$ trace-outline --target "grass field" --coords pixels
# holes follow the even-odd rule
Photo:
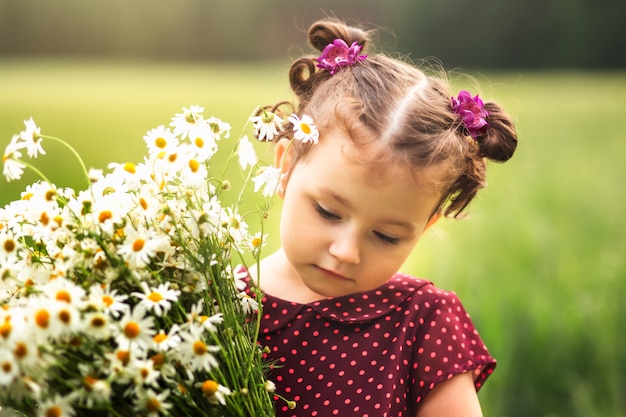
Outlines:
[[[480,394],[486,416],[595,416],[609,417],[626,416],[626,303],[626,222],[625,218],[626,140],[623,124],[626,107],[626,73],[540,72],[512,72],[487,74],[471,73],[481,87],[481,97],[498,99],[515,117],[521,138],[517,155],[505,165],[490,165],[489,185],[470,208],[470,216],[462,221],[443,220],[422,240],[405,268],[409,272],[435,281],[439,286],[457,291],[499,364],[496,372]],[[23,128],[22,121],[32,115],[44,133],[65,138],[75,146],[88,165],[105,169],[108,162],[141,161],[144,152],[143,133],[160,124],[168,124],[171,116],[194,103],[205,107],[205,115],[214,115],[231,123],[236,137],[254,106],[291,98],[286,81],[287,63],[231,64],[216,65],[27,60],[0,60],[0,147]],[[44,143],[48,154],[35,162],[60,186],[78,186],[81,182],[79,166],[65,149]],[[0,205],[18,197],[21,190],[36,178],[30,175],[16,184],[0,179]],[[454,78],[456,87],[470,86],[474,90],[473,80]],[[275,216],[270,217],[269,229],[275,231]]]

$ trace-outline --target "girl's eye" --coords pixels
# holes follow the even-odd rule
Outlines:
[[[315,205],[315,209],[321,217],[322,217],[329,220],[339,220],[340,218],[341,217],[327,210],[320,205],[316,203]]]
[[[372,233],[381,241],[386,244],[397,244],[399,240],[398,238],[394,238],[386,235],[382,233],[375,231]]]

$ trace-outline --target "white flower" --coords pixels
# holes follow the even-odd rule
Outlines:
[[[162,316],[168,312],[171,307],[171,303],[176,302],[180,293],[180,291],[169,288],[170,282],[161,283],[158,287],[151,287],[145,282],[140,283],[144,292],[133,292],[132,295],[137,298],[141,299],[139,304],[148,310],[153,310],[158,317]]]
[[[253,124],[254,134],[258,139],[260,141],[266,140],[271,141],[279,132],[283,130],[282,119],[272,112],[262,109],[262,113],[260,115],[251,117],[250,120]]]
[[[167,153],[178,146],[179,141],[177,137],[172,133],[170,129],[165,127],[164,125],[161,125],[151,130],[146,133],[143,138],[147,146],[150,157],[153,157],[163,153]]]
[[[150,359],[138,359],[131,361],[128,367],[128,371],[131,377],[135,382],[136,386],[146,385],[150,385],[156,387],[158,386],[157,380],[160,376],[160,372],[154,368],[154,362]]]
[[[294,134],[294,138],[303,142],[303,143],[312,142],[313,144],[317,144],[319,140],[319,131],[315,125],[313,120],[310,116],[306,115],[302,115],[302,118],[299,118],[296,114],[292,114],[288,119],[293,125]]]
[[[20,161],[22,154],[19,150],[24,147],[18,142],[20,138],[18,135],[13,135],[11,142],[6,147],[2,158],[3,166],[3,174],[8,181],[16,180],[20,179],[26,166]]]
[[[160,351],[167,351],[176,348],[181,341],[182,340],[178,334],[179,328],[177,324],[172,325],[167,333],[162,329],[152,338],[153,343],[152,346],[155,350]]]
[[[254,185],[254,192],[258,192],[263,186],[263,195],[267,197],[271,197],[276,192],[280,178],[281,174],[281,170],[275,167],[267,166],[268,167],[263,167],[258,171],[256,176],[252,178]]]
[[[135,410],[139,411],[143,416],[147,411],[146,417],[157,417],[161,414],[168,414],[167,411],[172,407],[171,403],[166,402],[170,392],[169,390],[165,390],[158,394],[149,388],[148,390],[139,390],[135,404]]]
[[[148,265],[158,252],[169,252],[171,249],[167,236],[160,234],[152,230],[136,230],[131,226],[127,225],[124,229],[126,237],[123,244],[119,248],[117,253],[122,256],[130,268],[142,268]]]
[[[13,383],[14,379],[19,375],[19,365],[16,359],[11,351],[7,349],[3,347],[4,348],[0,348],[0,387],[4,387],[8,386]]]
[[[146,315],[145,309],[139,307],[135,307],[132,312],[122,317],[119,323],[120,332],[116,338],[117,344],[123,348],[136,348],[140,351],[143,351],[151,346],[153,337],[155,333],[154,328],[154,318]]]
[[[248,314],[249,315],[258,312],[258,302],[247,294],[247,293],[243,291],[238,294],[244,314]]]
[[[210,345],[202,338],[203,333],[200,328],[192,327],[188,330],[180,333],[183,341],[179,346],[177,352],[180,356],[183,364],[189,366],[192,371],[204,370],[209,371],[220,366],[213,354],[220,350],[220,346]]]
[[[40,128],[37,127],[32,117],[28,120],[24,121],[26,129],[19,134],[23,141],[26,147],[28,156],[32,158],[36,158],[39,153],[45,154],[45,152],[41,145],[42,139],[40,135]]]
[[[203,394],[211,404],[217,405],[219,404],[224,405],[226,404],[225,397],[232,394],[230,389],[220,384],[213,380],[205,380],[204,382],[196,384],[196,385],[201,387]]]
[[[52,416],[57,417],[70,417],[75,416],[76,413],[72,405],[75,395],[71,394],[64,397],[56,393],[54,396],[43,401],[38,406],[38,417],[48,417]]]
[[[191,130],[197,126],[197,124],[203,121],[202,113],[204,112],[204,108],[193,104],[189,109],[183,107],[183,112],[174,116],[170,124],[174,129],[174,135],[178,136],[184,139],[188,136]]]
[[[94,307],[97,311],[101,311],[110,315],[114,318],[126,313],[129,311],[129,305],[124,302],[129,296],[125,294],[118,294],[116,289],[111,290],[110,285],[101,286],[99,285],[95,285],[91,287],[89,297],[89,304]]]
[[[256,152],[251,142],[249,141],[247,136],[243,136],[240,140],[237,146],[237,150],[239,162],[242,169],[245,170],[249,166],[255,166],[258,160],[257,157]]]

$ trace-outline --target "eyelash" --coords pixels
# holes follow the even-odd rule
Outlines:
[[[342,219],[341,217],[327,210],[320,205],[316,203],[315,205],[315,209],[322,218],[333,221]],[[379,241],[381,241],[383,244],[394,245],[398,243],[399,239],[391,237],[379,232],[375,231],[373,233]]]

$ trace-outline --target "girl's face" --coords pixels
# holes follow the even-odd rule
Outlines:
[[[337,130],[327,133],[321,142],[314,145],[309,154],[295,165],[283,183],[285,190],[281,221],[281,241],[293,282],[303,283],[309,290],[320,298],[341,296],[374,289],[385,283],[402,265],[427,227],[437,216],[431,216],[441,197],[441,192],[419,184],[406,167],[383,167],[379,170],[371,164],[360,164],[348,156],[365,151],[356,147],[345,133]],[[277,151],[277,163],[285,162],[284,169],[288,169],[291,161],[289,153],[283,162],[282,154],[285,149],[284,144],[282,149]]]

